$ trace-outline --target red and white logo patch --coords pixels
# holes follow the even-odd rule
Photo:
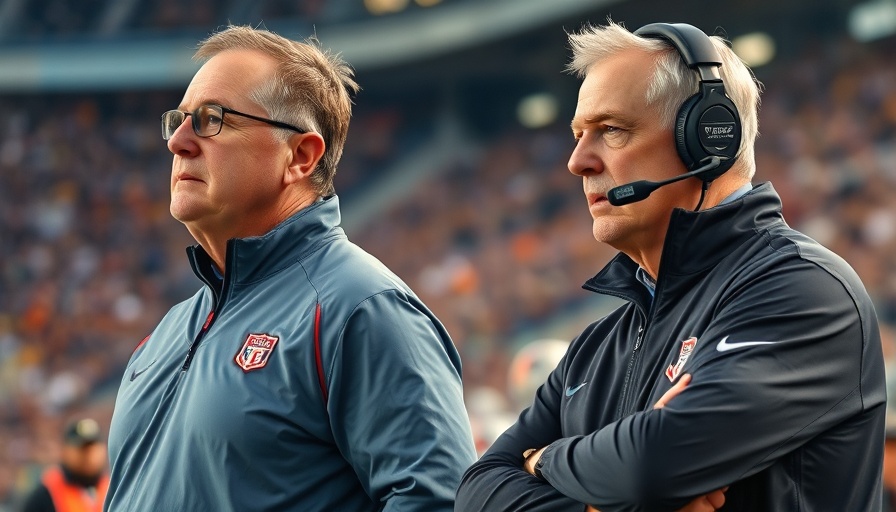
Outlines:
[[[239,366],[246,372],[262,368],[266,365],[279,339],[278,337],[265,334],[249,334],[247,339],[235,358],[235,362]]]
[[[692,337],[682,342],[682,346],[679,355],[678,361],[667,368],[665,374],[669,379],[669,380],[674,382],[681,372],[689,357],[693,351],[697,341],[697,337]]]

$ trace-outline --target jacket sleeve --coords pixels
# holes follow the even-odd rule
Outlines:
[[[713,318],[683,371],[693,375],[691,385],[662,409],[639,412],[608,425],[593,434],[556,440],[543,452],[543,476],[567,497],[593,504],[602,511],[675,510],[696,497],[762,471],[783,456],[863,410],[882,405],[883,399],[878,390],[861,386],[863,370],[882,380],[879,333],[873,318],[862,320],[858,312],[867,298],[862,290],[859,296],[832,275],[803,260],[800,264],[758,275],[732,291],[713,311]],[[848,436],[866,436],[861,429],[854,429]],[[863,353],[871,363],[863,369]],[[845,454],[831,453],[833,459]],[[756,341],[764,344],[737,344]]]
[[[529,474],[523,468],[523,453],[526,449],[543,447],[561,437],[560,406],[563,390],[565,357],[538,390],[533,405],[523,411],[517,421],[494,442],[490,448],[464,475],[458,492],[455,510],[459,512],[487,511],[492,512],[582,512],[586,509],[583,503],[564,495],[547,482]]]
[[[462,473],[476,458],[469,421],[463,402],[459,355],[444,329],[425,307],[414,298],[397,291],[386,291],[370,297],[357,306],[346,321],[329,377],[330,394],[328,404],[333,432],[339,449],[352,466],[367,494],[387,512],[407,511],[434,512],[452,510],[454,495]]]

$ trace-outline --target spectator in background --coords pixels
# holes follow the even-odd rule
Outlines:
[[[896,512],[896,357],[894,353],[896,347],[892,329],[886,325],[882,325],[881,331],[886,365],[887,393],[887,406],[885,438],[882,475],[883,487],[883,512]]]
[[[90,418],[84,418],[73,422],[65,429],[60,463],[47,469],[43,474],[40,482],[27,498],[22,508],[22,512],[101,512],[109,481],[106,471],[107,453],[99,425],[96,421]]]
[[[759,90],[750,71],[720,38],[710,38],[691,25],[653,24],[632,33],[614,22],[569,36],[574,55],[570,68],[583,77],[572,127],[576,145],[568,162],[569,171],[582,179],[594,237],[620,253],[584,286],[591,291],[623,298],[626,303],[585,329],[537,392],[534,402],[465,475],[457,497],[457,511],[491,511],[696,510],[762,511],[813,510],[879,510],[886,391],[881,336],[872,302],[856,273],[838,256],[783,222],[781,200],[769,182],[753,186]]]
[[[193,270],[206,285],[191,298],[174,307],[136,349],[121,380],[110,431],[111,482],[105,509],[118,510],[438,511],[451,510],[460,474],[476,457],[463,403],[459,356],[443,325],[395,274],[348,240],[339,225],[341,209],[332,184],[352,113],[349,93],[357,88],[348,65],[313,42],[300,43],[251,27],[229,27],[204,41],[195,55],[204,62],[187,89],[179,108],[162,114],[162,134],[173,156],[170,211],[199,243],[188,251]]]
[[[882,475],[884,491],[883,505],[882,512],[896,512],[896,426],[888,425],[885,442],[883,469]]]

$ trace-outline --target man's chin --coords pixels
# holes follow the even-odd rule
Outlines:
[[[617,241],[621,236],[620,226],[616,225],[604,218],[599,219],[595,219],[592,228],[592,233],[596,241],[613,246],[615,241]]]
[[[171,216],[182,223],[193,222],[201,218],[203,209],[194,198],[187,197],[186,194],[173,194],[169,209]]]

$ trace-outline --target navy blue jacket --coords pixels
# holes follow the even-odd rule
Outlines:
[[[884,369],[879,330],[872,304],[856,274],[841,258],[784,224],[779,197],[768,183],[737,200],[699,213],[675,210],[666,236],[654,300],[635,276],[637,264],[621,253],[584,287],[627,300],[625,304],[581,333],[536,395],[534,403],[464,476],[455,508],[459,511],[582,512],[588,503],[603,511],[674,511],[700,495],[730,485],[723,511],[880,511],[885,397]],[[541,480],[522,471],[523,450],[545,446]],[[661,410],[652,407],[681,373],[693,374],[690,385]]]
[[[151,511],[422,511],[451,510],[460,475],[476,459],[469,422],[463,405],[460,358],[443,326],[405,284],[377,260],[348,241],[341,228],[338,199],[334,196],[305,208],[263,236],[228,241],[224,279],[217,277],[207,253],[197,246],[189,250],[194,271],[207,285],[191,298],[171,309],[130,359],[118,393],[109,438],[112,477],[105,510],[142,512]]]

